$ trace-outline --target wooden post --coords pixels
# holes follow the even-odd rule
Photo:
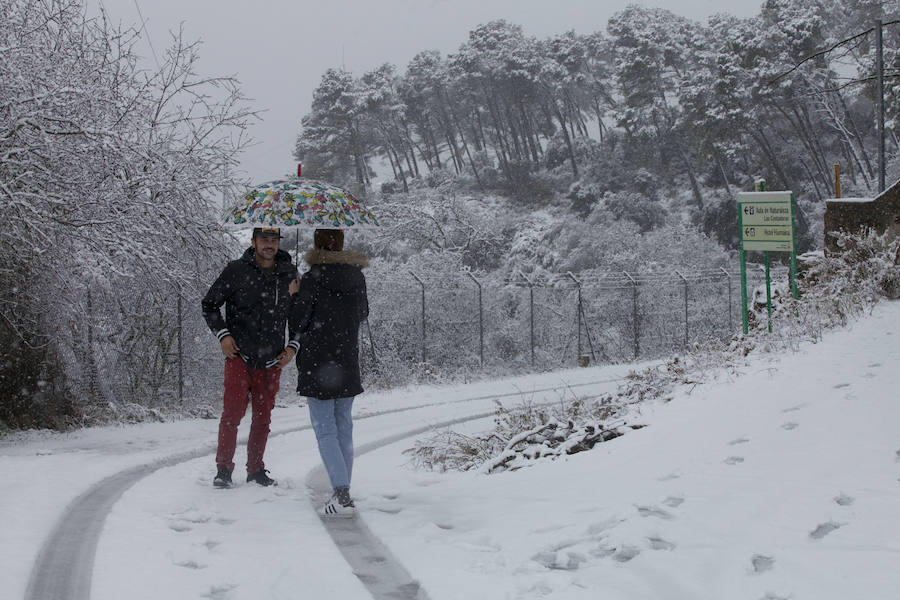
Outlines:
[[[835,175],[835,198],[841,198],[841,192],[840,169],[840,164],[835,163],[834,167]]]

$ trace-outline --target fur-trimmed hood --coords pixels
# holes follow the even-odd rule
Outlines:
[[[333,251],[318,249],[312,249],[305,255],[304,260],[309,266],[318,265],[343,264],[354,265],[363,268],[369,266],[369,258],[365,255],[359,252],[346,250],[337,251]]]

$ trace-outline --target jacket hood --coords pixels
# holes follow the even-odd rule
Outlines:
[[[327,289],[340,292],[350,292],[365,289],[365,279],[361,270],[369,264],[368,257],[361,253],[352,251],[331,251],[314,249],[307,253],[304,260],[310,265],[309,276],[316,280],[318,284]]]

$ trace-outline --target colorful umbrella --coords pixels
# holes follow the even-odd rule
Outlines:
[[[285,228],[300,227],[335,229],[380,227],[375,215],[369,210],[351,193],[335,185],[301,177],[293,177],[260,184],[250,189],[236,205],[226,210],[224,226],[232,228],[273,227]]]

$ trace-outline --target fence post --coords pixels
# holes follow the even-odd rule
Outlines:
[[[577,356],[576,363],[580,364],[582,353],[581,328],[582,312],[582,295],[581,284],[579,280],[578,281],[570,271],[565,274],[575,283],[577,290],[577,305],[576,309],[577,313],[576,317],[577,329]]]
[[[527,283],[529,290],[529,302],[530,310],[529,314],[530,336],[530,347],[531,365],[534,366],[535,360],[535,349],[534,326],[534,305],[533,282],[519,269],[519,274]]]
[[[372,354],[373,364],[378,362],[376,349],[368,317],[365,320],[366,327],[368,335],[371,353]]]
[[[684,346],[687,347],[689,338],[689,330],[688,307],[688,282],[686,278],[679,272],[681,271],[675,270],[676,274],[683,280],[684,286],[684,305],[685,307],[684,312],[685,316],[684,339]]]
[[[732,325],[731,321],[732,315],[732,301],[731,280],[730,276],[726,270],[721,266],[720,269],[726,278],[727,283],[728,299],[728,303],[727,324],[729,331],[732,329]]]
[[[179,288],[177,302],[177,319],[178,323],[177,330],[178,373],[178,398],[179,404],[183,404],[183,323],[182,300],[181,290]]]
[[[92,403],[95,403],[99,394],[98,385],[98,371],[95,354],[94,343],[94,332],[93,321],[94,317],[92,295],[90,288],[87,288],[87,311],[88,315],[87,324],[87,341],[88,349],[87,353],[88,367],[88,385]]]
[[[640,349],[639,334],[640,334],[638,318],[638,304],[637,300],[638,290],[636,280],[627,272],[623,272],[626,277],[628,278],[632,285],[633,323],[634,349],[634,359],[636,360],[640,353]]]
[[[425,298],[425,286],[423,281],[413,272],[409,271],[410,275],[421,285],[421,312],[422,326],[421,330],[422,346],[422,364],[426,363],[426,343]]]
[[[478,299],[479,329],[479,338],[480,360],[481,367],[484,365],[484,358],[483,347],[484,343],[483,328],[483,317],[482,294],[482,284],[474,277],[470,271],[466,270],[465,273],[477,285]]]

